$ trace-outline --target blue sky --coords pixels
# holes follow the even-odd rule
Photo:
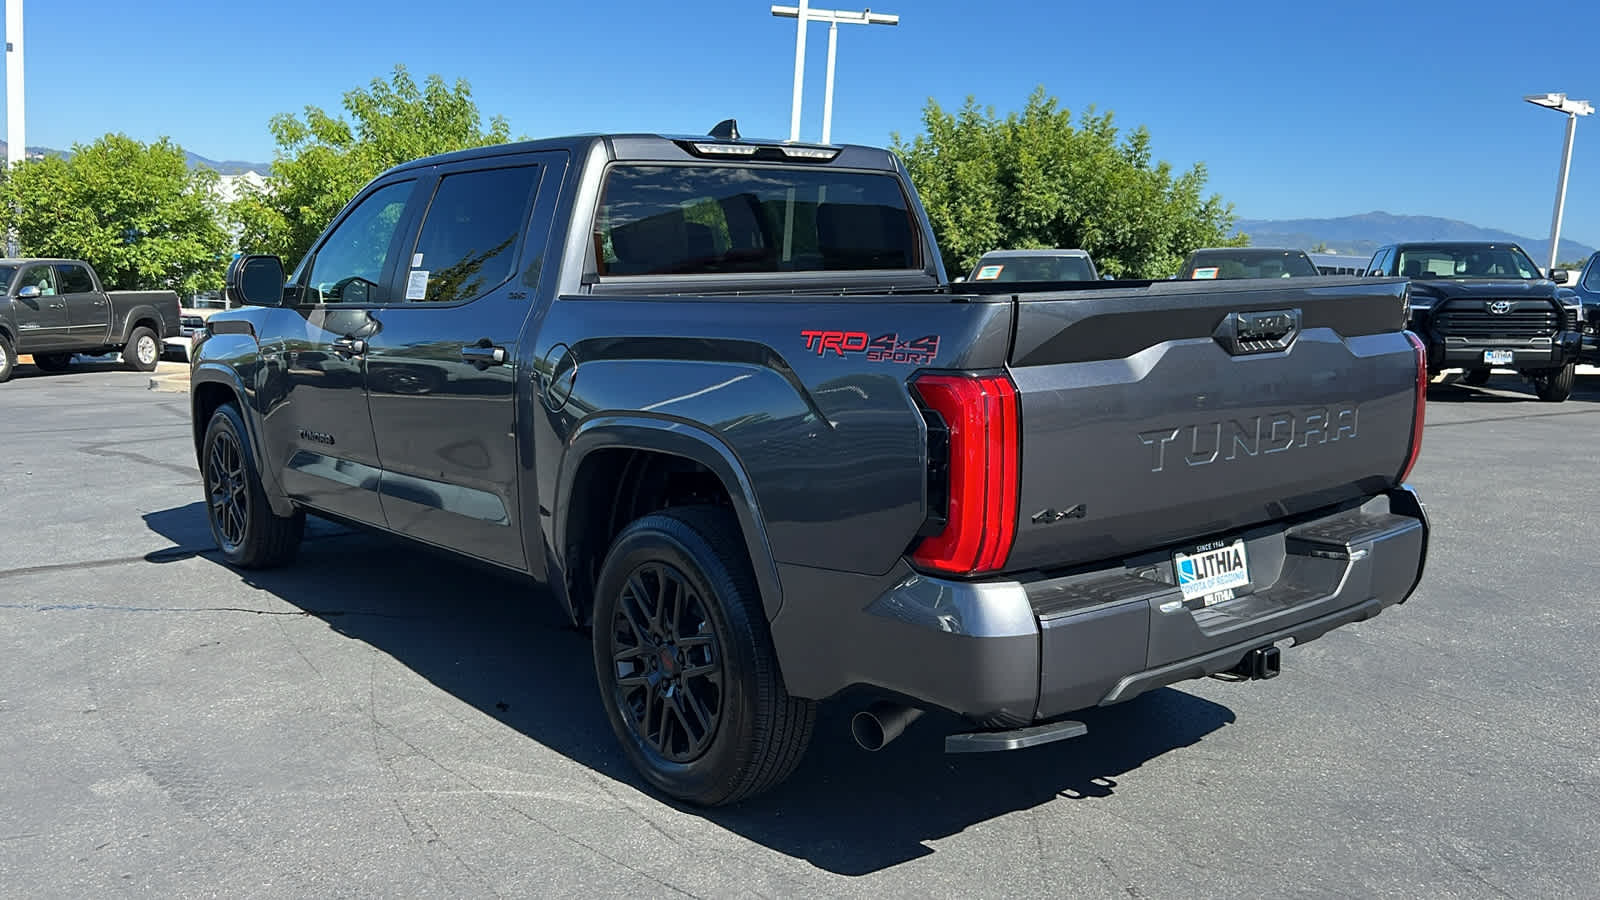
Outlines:
[[[1564,118],[1521,101],[1522,95],[1556,90],[1600,102],[1600,60],[1581,3],[1465,1],[1325,5],[1247,2],[1021,2],[1017,0],[885,0],[878,10],[902,15],[899,27],[840,28],[833,139],[886,145],[892,132],[915,134],[928,98],[954,108],[969,94],[1001,111],[1019,108],[1034,85],[1042,85],[1069,109],[1112,109],[1123,126],[1148,125],[1157,156],[1180,166],[1205,161],[1213,188],[1248,218],[1324,217],[1373,211],[1444,216],[1540,238],[1548,234]],[[369,0],[284,0],[246,12],[213,3],[28,0],[26,14],[28,143],[64,148],[114,130],[145,141],[166,135],[207,158],[271,161],[270,115],[311,105],[337,111],[342,94],[404,63],[418,78],[430,72],[467,79],[483,113],[506,115],[514,133],[535,136],[605,130],[701,131],[733,115],[747,136],[788,136],[795,25],[756,0],[489,3],[466,0],[420,7]],[[1600,114],[1579,121],[1563,236],[1600,246],[1600,120]],[[803,138],[820,138],[826,27],[809,31]]]

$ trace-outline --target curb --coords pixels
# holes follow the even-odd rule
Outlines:
[[[187,393],[190,389],[190,380],[188,371],[152,376],[149,380],[148,389],[154,391]]]

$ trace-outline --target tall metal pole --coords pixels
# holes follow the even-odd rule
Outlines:
[[[1563,154],[1559,170],[1556,198],[1551,230],[1549,262],[1546,271],[1546,275],[1558,265],[1558,246],[1564,211],[1565,194],[1567,186],[1577,119],[1577,113],[1568,113],[1568,117]]]
[[[7,125],[6,135],[7,149],[6,157],[8,174],[21,162],[26,159],[23,41],[23,0],[5,0],[6,79]],[[7,255],[15,257],[21,253],[14,227],[7,233]]]
[[[800,0],[798,7],[775,5],[771,7],[772,15],[780,17],[793,17],[797,19],[796,51],[790,141],[799,142],[804,70],[805,34],[808,21],[827,21],[830,25],[822,143],[831,143],[831,122],[838,24],[881,25],[898,25],[899,15],[875,13],[869,9],[858,12],[810,8],[808,0]]]
[[[831,144],[831,124],[833,105],[835,67],[837,36],[837,21],[832,21],[829,27],[829,40],[827,62],[824,110],[824,120],[822,134],[822,144]]]
[[[804,74],[806,34],[808,24],[809,0],[798,0],[797,29],[790,137],[790,141],[799,142]]]

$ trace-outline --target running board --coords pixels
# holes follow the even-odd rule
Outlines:
[[[1087,727],[1080,721],[1064,720],[1005,731],[981,731],[948,735],[945,740],[945,752],[950,753],[967,753],[1004,751],[1022,749],[1082,736],[1087,733]]]

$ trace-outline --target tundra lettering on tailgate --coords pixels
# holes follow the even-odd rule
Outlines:
[[[1357,406],[1352,404],[1338,407],[1320,407],[1297,412],[1287,411],[1245,419],[1191,424],[1139,433],[1140,442],[1151,449],[1151,472],[1163,472],[1168,462],[1168,446],[1176,443],[1178,452],[1186,451],[1182,460],[1191,467],[1273,453],[1341,440],[1352,440],[1358,437]]]

